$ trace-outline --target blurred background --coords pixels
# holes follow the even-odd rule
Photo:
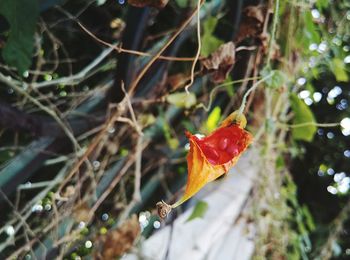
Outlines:
[[[0,0],[0,259],[313,259],[350,259],[350,195],[350,3],[346,0],[333,1],[317,0],[241,0],[231,1],[209,0],[124,0]],[[248,121],[246,129],[254,135],[254,141],[230,172],[207,186],[191,199],[175,209],[163,220],[157,216],[156,202],[163,200],[170,204],[180,199],[186,187],[188,142],[185,131],[206,136],[214,131],[229,114],[241,107]]]

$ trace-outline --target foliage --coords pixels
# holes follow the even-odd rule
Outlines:
[[[203,44],[201,50],[201,55],[205,57],[209,56],[211,54],[222,44],[223,44],[223,41],[217,38],[214,34],[214,32],[218,22],[218,19],[214,17],[208,17],[203,24],[203,34],[201,40]]]
[[[192,213],[191,214],[188,218],[187,221],[191,221],[197,218],[202,218],[205,214],[208,208],[208,204],[204,201],[198,201],[193,209]]]
[[[349,80],[348,74],[347,73],[345,69],[345,65],[343,61],[341,59],[337,58],[333,58],[331,61],[330,67],[332,72],[334,73],[335,77],[338,82],[348,82]]]
[[[8,21],[10,28],[5,46],[2,50],[2,56],[8,65],[16,67],[21,76],[24,72],[29,69],[32,62],[32,58],[34,46],[34,34],[38,17],[39,11],[38,0],[32,0],[24,1],[18,0],[2,0],[0,3],[0,15],[3,15]]]
[[[266,68],[261,71],[261,76],[264,77],[268,77],[267,79],[266,79],[265,83],[268,87],[275,88],[279,88],[284,85],[286,81],[286,77],[282,71],[278,70],[270,70],[267,68]],[[267,76],[270,75],[272,76],[270,77]]]
[[[290,97],[291,103],[291,107],[294,113],[293,122],[295,126],[292,130],[292,134],[294,139],[297,140],[303,140],[308,142],[312,141],[317,129],[318,128],[314,125],[316,124],[315,119],[312,112],[308,106],[294,94],[291,94]]]
[[[180,92],[178,93],[174,93],[167,96],[167,102],[181,108],[190,108],[196,104],[197,102],[195,94],[193,93]]]
[[[96,256],[117,257],[134,247],[139,235],[146,237],[161,226],[155,212],[155,201],[162,199],[180,204],[191,197],[205,184],[224,174],[234,164],[253,138],[252,161],[260,169],[239,220],[254,228],[255,258],[260,259],[295,259],[345,257],[350,240],[342,235],[342,229],[348,230],[349,194],[349,146],[346,127],[349,109],[349,97],[346,89],[349,79],[349,3],[345,1],[264,1],[263,6],[248,5],[252,1],[204,1],[200,7],[200,24],[196,24],[197,1],[130,1],[137,6],[147,6],[143,8],[130,8],[122,1],[59,1],[60,7],[49,8],[55,1],[14,1],[4,0],[0,2],[0,12],[8,24],[0,24],[2,53],[0,72],[0,125],[0,157],[0,205],[5,213],[1,218],[0,258],[45,257],[46,252],[52,257],[72,258]],[[188,220],[203,217],[208,205],[200,200]],[[196,134],[197,129],[208,135],[204,138],[188,133],[191,151],[186,151],[185,128]],[[135,212],[130,230],[122,225]],[[114,245],[127,238],[130,233],[130,237],[116,253]],[[186,182],[186,170],[189,175],[184,197],[180,197],[182,187]],[[200,29],[201,50],[197,44],[195,29]],[[227,151],[231,141],[240,149]],[[222,124],[218,127],[220,120],[236,109]],[[201,55],[195,62],[193,57],[199,50]],[[162,8],[154,12],[148,6]]]
[[[219,107],[215,107],[211,112],[208,117],[207,121],[206,122],[206,130],[210,133],[218,126],[221,116],[221,108]]]

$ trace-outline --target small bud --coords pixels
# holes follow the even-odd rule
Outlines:
[[[172,207],[163,201],[161,201],[156,204],[159,217],[162,219],[165,219],[170,212],[171,212],[172,208]]]

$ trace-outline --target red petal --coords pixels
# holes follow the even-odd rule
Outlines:
[[[192,137],[195,142],[196,142],[207,159],[211,164],[216,165],[222,165],[231,161],[235,157],[244,151],[251,141],[252,138],[250,134],[235,124],[233,124],[228,126],[219,128],[211,134],[205,138],[201,139],[195,136]]]
[[[190,150],[187,156],[188,170],[188,178],[185,192],[182,198],[170,207],[174,208],[178,206],[190,198],[202,188],[205,184],[214,180],[228,172],[229,169],[234,166],[241,154],[251,142],[252,138],[251,134],[243,129],[238,125],[228,123],[227,119],[225,124],[219,128],[210,135],[202,139],[200,139],[188,132],[185,133],[190,142]]]

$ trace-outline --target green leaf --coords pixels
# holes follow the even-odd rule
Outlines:
[[[319,167],[319,171],[324,172],[322,173],[326,173],[327,169],[328,171],[328,166],[324,164],[321,164]]]
[[[203,26],[203,35],[201,41],[202,42],[201,55],[205,57],[209,56],[212,53],[221,45],[224,43],[223,41],[214,36],[214,31],[218,21],[218,19],[214,17],[209,17],[204,21]]]
[[[0,14],[4,16],[8,22],[10,26],[9,36],[8,37],[5,46],[2,50],[2,57],[8,65],[16,67],[21,76],[29,68],[31,64],[34,45],[34,34],[39,12],[38,4],[37,0],[0,0]]]
[[[348,82],[349,80],[349,78],[346,69],[345,71],[345,66],[344,62],[341,59],[337,58],[333,58],[331,62],[330,67],[338,82]]]
[[[197,131],[197,129],[193,123],[192,121],[184,119],[184,120],[181,121],[181,123],[184,127],[186,129],[191,132],[192,132],[192,133]]]
[[[195,105],[197,101],[196,98],[195,94],[191,92],[190,93],[182,92],[177,92],[179,93],[175,93],[168,95],[166,99],[168,103],[172,104],[180,108],[189,108]]]
[[[283,156],[281,156],[281,155],[277,157],[276,162],[276,169],[283,169],[285,166],[285,162]]]
[[[261,76],[264,77],[269,76],[267,75],[271,74],[271,77],[267,78],[265,81],[265,83],[268,87],[273,88],[278,88],[282,86],[286,81],[286,77],[284,73],[282,71],[276,70],[271,70],[266,68],[261,71]]]
[[[305,205],[301,208],[305,219],[306,224],[309,230],[312,231],[316,229],[316,227],[312,216],[307,206]]]
[[[141,114],[138,118],[137,120],[138,122],[142,127],[143,128],[147,127],[155,123],[156,121],[156,119],[153,114],[147,113],[145,114]]]
[[[232,78],[230,74],[225,81],[224,84],[227,84],[229,85],[226,85],[226,91],[229,96],[229,97],[233,97],[234,95],[234,84],[229,84],[228,83],[232,82]]]
[[[208,208],[208,204],[204,201],[198,201],[193,210],[191,214],[187,220],[187,222],[188,222],[194,219],[198,218],[202,218],[206,212]]]
[[[171,133],[171,129],[168,123],[164,118],[163,121],[163,125],[162,123],[163,128],[163,132],[167,142],[169,146],[172,150],[176,150],[179,146],[179,140],[175,137],[173,137]]]
[[[310,93],[314,93],[315,91],[314,86],[309,82],[307,82],[305,86],[305,89],[309,91]]]
[[[330,1],[329,3],[329,0],[317,0],[316,3],[316,5],[319,10],[322,9],[327,9],[329,5]]]
[[[188,6],[188,2],[190,1],[186,0],[176,0],[177,5],[181,8],[184,8]]]
[[[217,106],[218,107],[215,107],[209,115],[207,120],[206,123],[206,127],[209,133],[213,131],[216,128],[221,117],[221,108]]]
[[[167,141],[169,146],[172,150],[176,150],[179,146],[180,144],[178,139],[174,138],[169,138]]]
[[[120,156],[124,157],[128,155],[129,153],[129,151],[125,148],[120,148],[120,152],[119,150]]]
[[[294,113],[294,117],[293,122],[294,125],[309,123],[311,123],[307,125],[298,127],[293,127],[292,130],[292,135],[294,139],[295,140],[301,140],[305,141],[310,142],[312,141],[317,129],[316,125],[311,124],[316,122],[313,114],[309,107],[301,100],[299,99],[297,95],[293,93],[290,97],[291,106]]]
[[[314,23],[313,18],[311,12],[311,10],[308,10],[303,13],[304,23],[305,27],[303,31],[304,31],[305,40],[307,39],[306,43],[308,43],[307,46],[312,43],[319,43],[321,39],[321,37],[320,37],[317,25]]]

